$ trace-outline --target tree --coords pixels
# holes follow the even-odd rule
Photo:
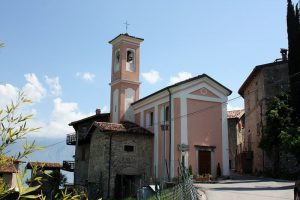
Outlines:
[[[293,117],[293,121],[297,123],[299,126],[300,122],[300,100],[299,102],[300,96],[300,29],[299,16],[299,12],[298,3],[295,7],[292,3],[291,0],[287,0],[287,22],[288,44],[288,48],[289,52],[288,56],[289,76],[290,87],[291,93],[291,105],[293,106],[294,110]]]
[[[265,150],[269,157],[272,158],[274,168],[273,170],[273,174],[277,175],[279,168],[279,153],[282,148],[282,144],[280,139],[280,135],[282,132],[286,132],[289,128],[291,124],[291,118],[292,110],[288,102],[288,93],[283,93],[275,97],[269,102],[268,107],[266,114],[266,124],[264,128],[264,134],[261,139],[259,146],[264,150]]]
[[[273,172],[274,175],[277,175],[279,171],[279,161],[280,163],[279,153],[281,151],[292,154],[297,158],[298,163],[300,163],[300,127],[298,127],[294,124],[292,119],[293,109],[290,102],[290,96],[288,92],[284,92],[270,100],[266,114],[266,124],[264,128],[264,134],[261,139],[259,146],[264,150],[265,150],[268,156],[272,158],[274,167]]]

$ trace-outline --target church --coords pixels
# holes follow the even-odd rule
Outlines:
[[[232,91],[206,74],[202,74],[166,87],[143,98],[139,97],[140,82],[139,78],[140,66],[140,47],[143,39],[125,33],[117,36],[109,42],[112,46],[111,82],[109,84],[111,89],[110,104],[110,113],[103,113],[99,110],[92,116],[69,123],[75,130],[75,134],[67,136],[67,144],[75,145],[74,185],[87,188],[91,200],[99,197],[120,199],[129,196],[134,196],[139,187],[156,182],[162,184],[175,180],[180,174],[181,165],[191,169],[193,174],[203,174],[208,173],[216,177],[218,167],[224,177],[229,175],[228,130],[227,123],[227,100]]]

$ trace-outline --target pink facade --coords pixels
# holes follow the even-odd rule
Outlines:
[[[221,102],[226,102],[228,92],[219,86],[216,86],[214,82],[205,78],[200,78],[172,89],[172,94],[171,116],[168,121],[164,121],[164,108],[169,107],[169,94],[165,92],[147,97],[133,104],[135,116],[139,113],[143,114],[142,124],[151,131],[155,134],[154,149],[154,164],[155,173],[159,177],[174,177],[178,176],[179,164],[183,162],[186,167],[191,166],[194,174],[200,174],[206,172],[215,176],[218,163],[221,165],[221,171],[223,175],[229,175],[228,164],[229,166],[228,155],[228,150],[227,127],[227,113],[226,104]],[[155,113],[152,115],[157,118],[153,120],[155,125],[147,127],[146,118],[146,114],[150,111]],[[168,125],[168,130],[164,130],[161,126],[165,124]],[[189,149],[181,149],[182,146],[185,146]],[[202,155],[208,158],[201,158]]]
[[[228,145],[227,112],[227,108],[226,104],[227,98],[231,91],[208,76],[204,74],[168,87],[139,100],[139,58],[140,54],[139,45],[142,40],[125,34],[117,37],[111,43],[113,47],[111,94],[111,121],[116,122],[127,120],[132,121],[149,130],[154,133],[153,150],[153,175],[157,178],[164,180],[178,176],[179,167],[182,162],[186,168],[191,166],[194,174],[210,173],[215,176],[218,163],[220,164],[223,175],[229,175]],[[128,49],[134,53],[134,65],[129,66],[126,59],[131,55]],[[127,101],[132,101],[129,107]],[[117,67],[115,62],[120,63]]]

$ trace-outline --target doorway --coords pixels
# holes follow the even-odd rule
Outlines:
[[[199,150],[198,153],[198,171],[200,175],[209,173],[210,175],[211,173],[211,153],[212,152],[208,151]]]
[[[139,177],[140,176],[132,175],[127,175],[117,174],[115,180],[115,198],[118,199],[123,199],[123,198],[136,196],[137,189],[138,189],[137,184]]]

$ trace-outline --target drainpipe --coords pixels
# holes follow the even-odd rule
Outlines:
[[[110,187],[111,171],[111,162],[112,146],[112,133],[110,133],[109,138],[109,163],[107,164],[109,164],[108,168],[109,166],[108,171],[108,186],[107,199],[109,199],[110,195]]]
[[[172,123],[171,125],[172,120],[171,116],[172,100],[171,102],[172,98],[172,94],[170,90],[170,88],[166,89],[168,90],[169,96],[169,180],[170,182],[171,168],[171,152],[172,148],[171,144],[172,134],[171,136],[172,132]]]

